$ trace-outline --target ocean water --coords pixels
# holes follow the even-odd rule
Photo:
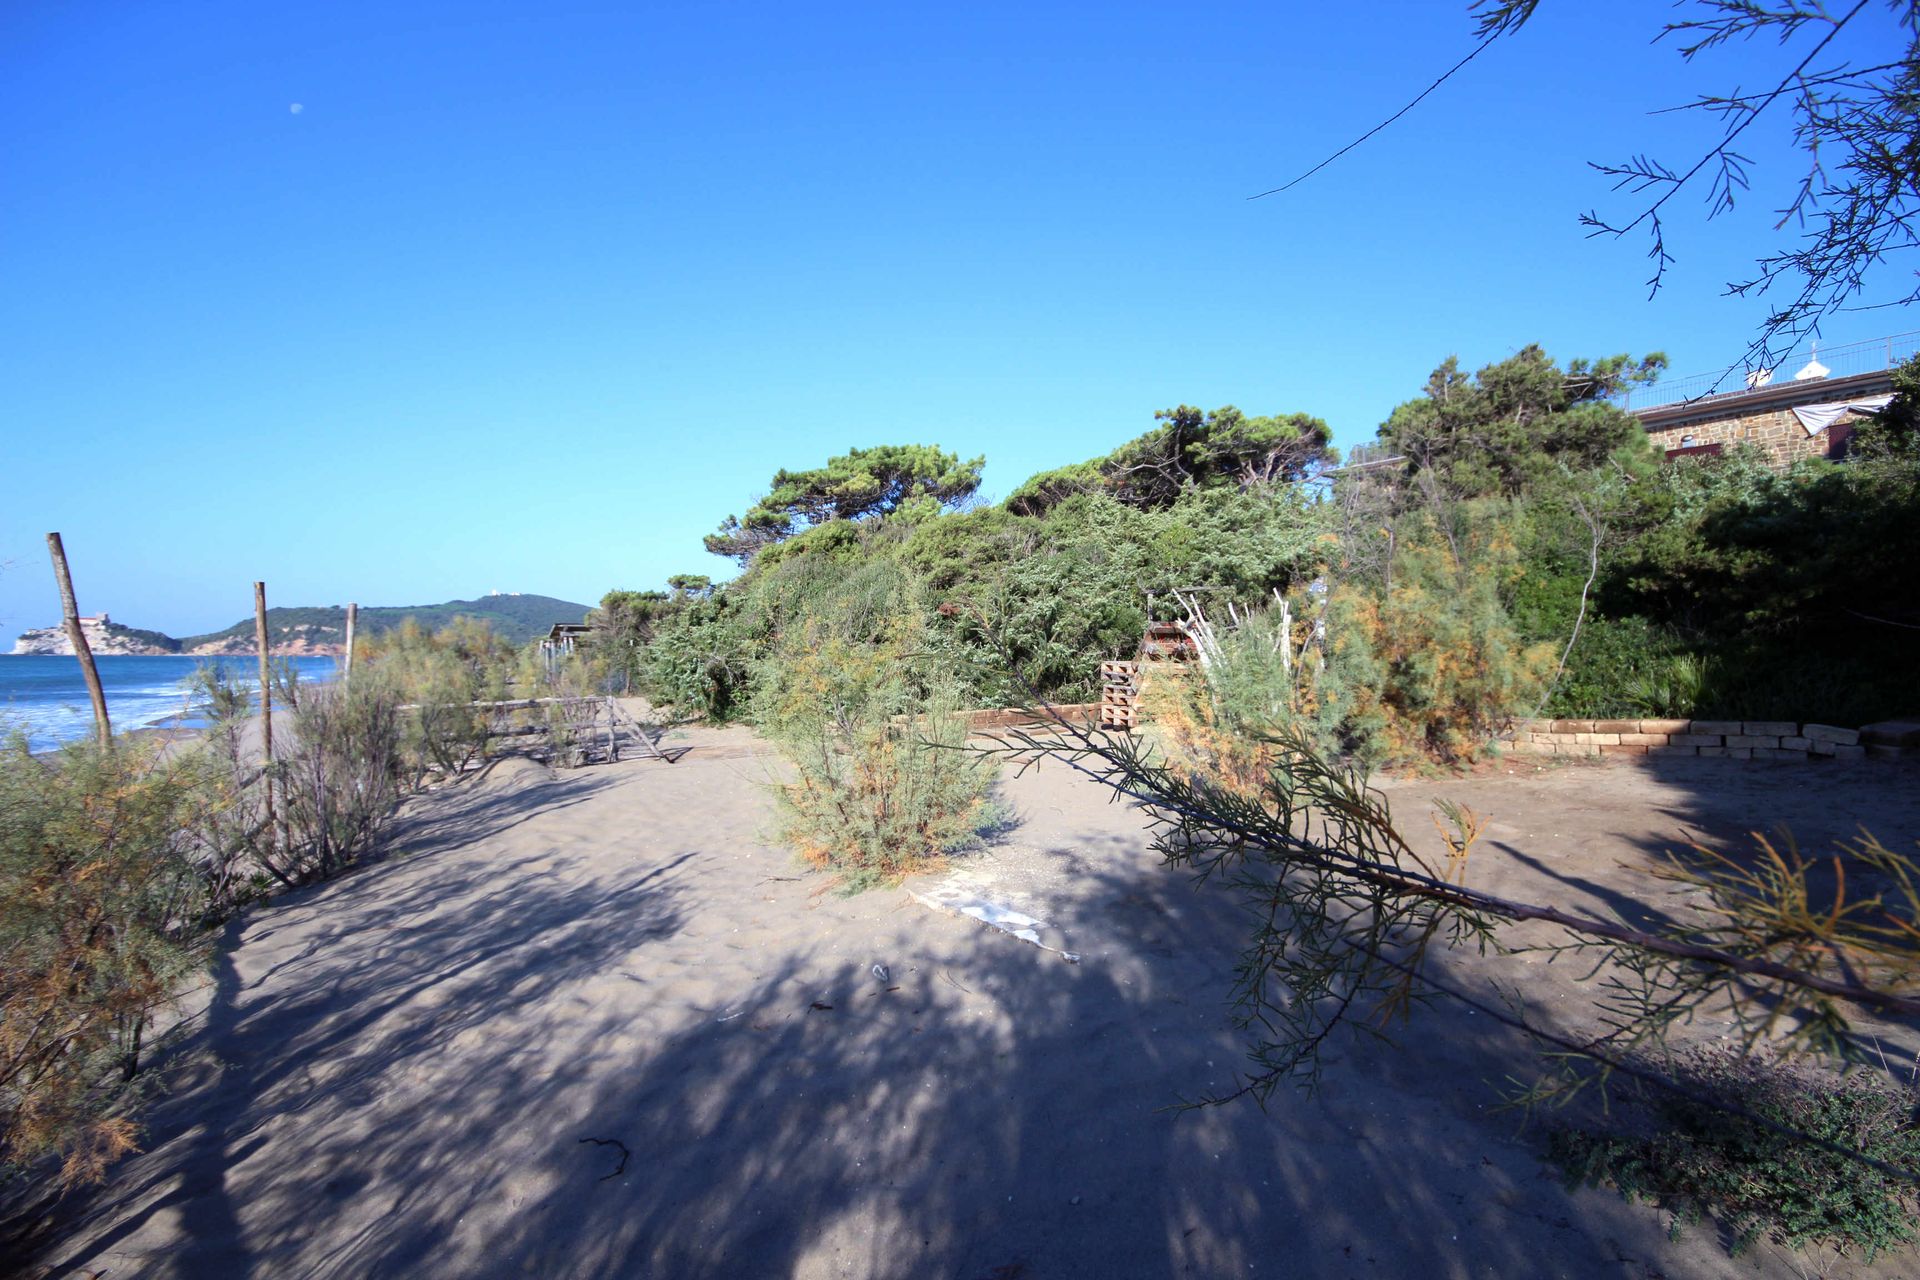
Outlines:
[[[257,688],[258,662],[251,657],[101,656],[96,659],[114,729],[119,731],[160,726],[193,726],[204,722],[200,708],[191,705],[184,686],[197,667],[211,663],[222,667],[238,684]],[[33,751],[45,750],[92,733],[91,703],[76,659],[70,656],[0,655],[0,730],[24,729]],[[288,658],[304,681],[326,681],[334,678],[338,661],[328,656]]]

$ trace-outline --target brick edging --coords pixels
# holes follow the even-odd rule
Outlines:
[[[1509,750],[1517,754],[1564,756],[1616,756],[1679,755],[1725,757],[1740,759],[1821,759],[1900,758],[1902,747],[1861,743],[1861,730],[1821,724],[1774,721],[1723,721],[1670,719],[1584,720],[1529,720],[1516,722]]]

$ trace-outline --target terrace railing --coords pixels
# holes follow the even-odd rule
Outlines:
[[[1788,353],[1764,380],[1752,381],[1738,369],[1699,374],[1629,389],[1611,398],[1610,402],[1627,411],[1640,411],[1664,406],[1743,394],[1762,385],[1773,386],[1792,382],[1796,373],[1815,360],[1828,369],[1827,379],[1888,370],[1920,351],[1920,330],[1838,346],[1817,344]]]

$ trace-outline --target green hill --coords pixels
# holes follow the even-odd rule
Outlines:
[[[482,620],[507,641],[518,645],[545,634],[555,622],[581,622],[592,606],[534,594],[507,594],[421,606],[360,606],[357,625],[362,635],[371,635],[395,628],[410,616],[425,629],[436,629],[461,616]],[[267,612],[268,634],[275,645],[297,634],[313,644],[344,644],[345,607],[338,606],[270,608]],[[254,621],[249,617],[221,631],[182,638],[177,642],[182,650],[190,651],[208,646],[253,645]]]
[[[138,646],[142,646],[165,653],[177,653],[181,647],[179,641],[160,632],[108,622],[103,629],[108,636]]]

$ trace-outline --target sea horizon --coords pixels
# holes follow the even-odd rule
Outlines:
[[[191,696],[185,683],[203,664],[217,665],[243,688],[258,688],[258,658],[250,655],[142,655],[97,655],[95,659],[115,732],[205,725],[205,707]],[[94,731],[91,701],[76,656],[0,654],[0,732],[24,731],[31,751],[46,751],[86,737]],[[323,655],[274,659],[291,663],[303,682],[325,683],[335,677],[340,660]]]

